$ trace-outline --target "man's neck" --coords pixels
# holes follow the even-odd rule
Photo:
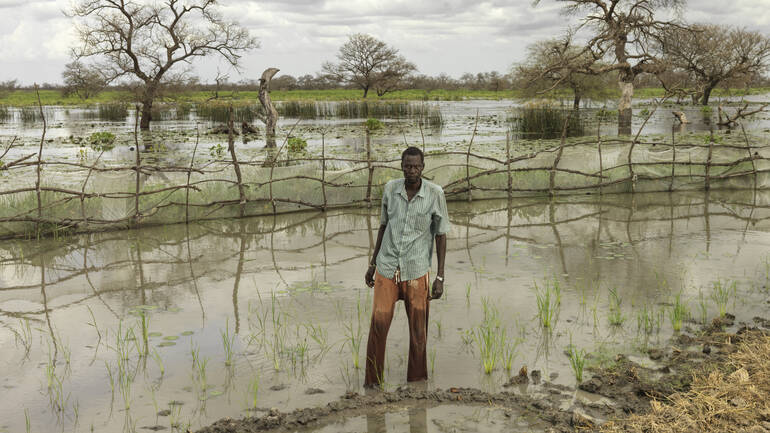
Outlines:
[[[411,201],[412,198],[417,194],[421,187],[422,181],[419,177],[416,183],[412,184],[405,182],[404,187],[405,185],[405,189],[407,196],[407,198]]]

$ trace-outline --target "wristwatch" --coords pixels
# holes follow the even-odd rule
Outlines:
[[[442,282],[444,281],[444,277],[437,275],[436,278],[438,281]]]

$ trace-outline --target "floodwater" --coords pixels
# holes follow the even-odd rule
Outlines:
[[[439,127],[424,126],[421,131],[414,119],[383,119],[388,127],[372,136],[372,144],[376,147],[401,147],[406,143],[413,145],[424,143],[427,150],[466,150],[475,127],[474,143],[479,146],[504,143],[514,109],[521,106],[521,100],[472,100],[425,102],[440,108],[444,123]],[[120,163],[129,165],[133,160],[135,114],[132,110],[124,121],[96,121],[96,108],[50,106],[44,108],[47,121],[46,142],[43,147],[43,159],[74,162],[93,161],[99,153],[88,148],[87,141],[79,141],[95,132],[112,132],[118,136],[117,146],[100,157],[102,164]],[[140,132],[137,138],[141,150],[147,148],[150,143],[163,150],[158,157],[170,164],[188,164],[193,151],[197,150],[198,158],[208,158],[212,148],[218,144],[226,147],[226,137],[221,134],[206,134],[215,124],[209,121],[198,119],[193,111],[186,119],[153,121],[150,132]],[[278,123],[279,137],[289,134],[307,139],[309,151],[320,152],[323,132],[327,152],[339,154],[366,150],[362,119],[313,119],[281,118]],[[651,101],[640,100],[634,114],[631,133],[636,134],[641,128],[644,135],[660,135],[667,136],[705,133],[716,128],[716,111],[704,114],[698,106],[660,106],[655,111]],[[23,122],[17,108],[11,108],[11,118],[0,122],[0,144],[5,145],[15,137],[25,146],[10,150],[5,160],[11,161],[37,150],[42,132],[42,122]],[[617,126],[614,118],[597,125],[594,113],[604,104],[589,103],[582,115],[587,119],[585,135],[617,136]],[[237,150],[240,158],[249,159],[263,155],[264,137],[250,136],[238,138]],[[743,122],[747,130],[766,137],[770,129],[770,115],[761,113]],[[684,112],[691,123],[681,124],[671,115],[673,110]],[[747,99],[753,104],[767,96],[762,95]],[[653,113],[645,124],[648,112]]]
[[[0,406],[0,432],[37,431],[141,431],[145,428],[194,429],[223,417],[240,417],[277,407],[283,411],[326,404],[349,391],[361,392],[372,293],[362,282],[377,230],[378,210],[362,208],[178,225],[41,240],[0,242]],[[523,365],[542,372],[543,379],[571,387],[577,384],[565,351],[570,343],[590,354],[589,364],[624,352],[644,361],[644,349],[665,343],[673,333],[670,314],[677,293],[692,315],[691,327],[718,314],[719,302],[741,322],[766,313],[770,266],[770,192],[704,192],[540,198],[449,203],[452,229],[448,236],[445,298],[432,302],[429,329],[429,387],[474,387],[495,393]],[[478,420],[492,431],[538,430],[538,426],[516,416],[510,418],[491,408],[441,406],[353,418],[319,428],[323,431],[442,431]],[[389,335],[384,386],[390,390],[405,384],[408,343],[405,313],[399,305]],[[475,334],[486,318],[495,317],[498,334],[505,332],[511,371],[500,358],[486,375]],[[535,292],[558,282],[561,296],[550,331],[540,324]],[[514,392],[545,393],[537,385]],[[610,316],[617,313],[621,324],[610,325]]]

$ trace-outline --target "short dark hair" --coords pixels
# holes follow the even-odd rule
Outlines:
[[[410,146],[402,152],[401,159],[402,164],[404,160],[407,155],[414,156],[420,155],[421,163],[424,164],[424,155],[422,151],[422,150],[417,147],[413,146]]]

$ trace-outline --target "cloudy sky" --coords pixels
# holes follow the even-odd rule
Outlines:
[[[286,0],[219,0],[220,7],[225,16],[238,21],[260,40],[261,47],[243,56],[243,73],[231,73],[232,82],[244,78],[257,78],[266,67],[276,66],[284,73],[296,76],[319,71],[322,61],[333,59],[338,48],[351,33],[368,33],[396,47],[425,74],[434,75],[444,72],[456,77],[465,72],[506,71],[515,63],[523,59],[527,45],[537,40],[558,35],[570,21],[560,13],[556,0],[542,0],[536,7],[531,0]],[[62,13],[71,5],[70,0],[0,0],[0,81],[17,79],[24,84],[61,81],[61,72],[68,59],[69,49],[75,42],[71,20]],[[770,0],[690,0],[683,17],[690,22],[718,22],[758,30],[770,35]],[[197,74],[206,82],[214,76],[218,67],[226,71],[226,66],[214,59],[195,64]]]

